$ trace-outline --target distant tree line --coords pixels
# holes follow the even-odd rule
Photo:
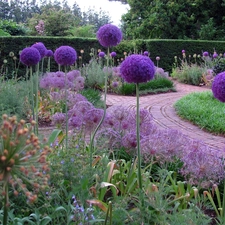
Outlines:
[[[72,7],[69,6],[67,1],[65,0],[61,3],[62,2],[56,0],[53,2],[50,0],[41,0],[39,6],[36,2],[36,0],[12,0],[9,2],[4,0],[0,0],[0,36],[7,35],[30,35],[53,36],[66,36],[89,37],[94,37],[97,30],[103,25],[112,21],[109,14],[99,9],[99,11],[90,8],[83,13],[77,3],[75,1]]]

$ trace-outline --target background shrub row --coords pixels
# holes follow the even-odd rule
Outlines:
[[[150,57],[156,65],[156,56],[160,56],[159,67],[161,67],[165,70],[171,72],[174,61],[174,56],[177,56],[178,58],[182,58],[182,50],[186,50],[186,57],[192,56],[189,58],[191,59],[194,54],[198,54],[202,55],[202,52],[207,51],[212,55],[215,50],[219,55],[220,53],[224,54],[225,50],[225,41],[207,41],[179,40],[160,40],[153,39],[149,40],[143,40],[123,41],[117,46],[110,49],[110,51],[116,51],[117,53],[116,63],[119,63],[124,56],[124,52],[131,53],[140,53],[146,51],[150,51]],[[69,45],[76,49],[78,56],[81,56],[80,50],[84,50],[81,63],[88,63],[91,57],[90,54],[94,49],[96,55],[98,48],[105,52],[108,50],[101,46],[96,39],[91,38],[51,37],[0,37],[0,68],[3,64],[3,59],[10,59],[9,53],[13,51],[15,55],[19,60],[19,51],[26,47],[30,46],[36,42],[43,42],[48,49],[54,50],[62,45]],[[56,64],[52,59],[51,70],[53,71],[58,68]],[[19,76],[23,76],[24,70],[26,68],[21,65]],[[76,61],[79,67],[79,60]],[[9,68],[9,75],[10,73],[10,66]]]

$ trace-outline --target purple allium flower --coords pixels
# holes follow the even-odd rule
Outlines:
[[[120,67],[118,66],[116,67],[112,67],[112,75],[115,76],[121,77],[120,71]]]
[[[222,102],[225,102],[225,71],[223,72],[222,72],[215,76],[212,86],[212,91],[215,98]]]
[[[182,50],[183,55],[185,52],[185,50]]]
[[[208,57],[209,55],[210,54],[206,51],[204,52],[203,53],[203,57]]]
[[[81,101],[87,101],[86,97],[85,97],[82,95],[78,93],[74,94],[76,93],[69,93],[68,96],[68,100],[67,98],[68,103],[68,107],[71,108],[77,103]]]
[[[110,55],[112,58],[116,57],[117,53],[116,55],[116,52],[111,52]]]
[[[74,48],[73,48],[69,46],[62,46],[58,48],[57,48],[54,54],[55,61],[60,65],[62,65],[66,66],[74,64],[77,58],[77,54]]]
[[[54,55],[52,50],[46,50],[45,56],[48,57],[52,57]]]
[[[36,48],[39,52],[41,56],[42,59],[46,54],[47,49],[46,49],[45,45],[41,42],[39,42],[34,44],[30,47],[32,47]]]
[[[82,75],[81,74],[79,70],[71,70],[73,71],[69,71],[67,74],[67,79],[72,82],[78,77]]]
[[[148,56],[149,56],[149,52],[148,51],[144,51],[143,55]]]
[[[113,81],[112,83],[112,87],[115,88],[117,88],[119,84],[117,81]]]
[[[65,121],[65,114],[63,113],[55,113],[51,118],[54,125],[62,125]]]
[[[122,63],[120,67],[121,76],[123,77],[126,82],[131,83],[139,83],[146,82],[152,79],[153,79],[155,72],[155,68],[154,64],[149,57],[144,56],[135,54],[127,57]]]
[[[98,55],[100,58],[104,58],[105,57],[105,53],[101,51],[101,53],[100,51]]]
[[[213,58],[217,58],[218,56],[219,55],[215,52],[214,51]]]
[[[41,60],[41,56],[39,52],[36,48],[32,47],[28,47],[24,49],[23,49],[20,55],[20,60],[24,65],[29,66],[35,65]]]
[[[110,47],[118,45],[121,42],[122,38],[122,33],[120,29],[116,26],[111,24],[107,24],[100,27],[100,28],[97,32],[97,39],[98,39],[100,44],[104,47]]]
[[[131,153],[133,153],[137,146],[137,137],[136,132],[130,132],[126,134],[125,134],[123,138],[122,139],[122,144],[125,148],[125,149]]]
[[[160,59],[159,55],[158,57],[157,55],[156,60],[159,61]]]
[[[80,76],[76,78],[75,81],[75,86],[74,84],[75,91],[78,91],[83,89],[84,87],[84,78]]]

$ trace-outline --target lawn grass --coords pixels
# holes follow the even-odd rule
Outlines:
[[[225,104],[222,103],[213,97],[213,95],[211,91],[207,91],[203,92],[195,92],[188,95],[182,98],[176,102],[174,106],[176,110],[178,115],[182,118],[192,122],[194,124],[198,126],[202,129],[210,132],[211,133],[224,136],[225,134]]]

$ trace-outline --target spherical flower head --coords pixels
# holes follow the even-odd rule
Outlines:
[[[77,54],[74,48],[73,48],[69,46],[62,46],[58,48],[57,48],[54,54],[54,58],[57,63],[58,64],[64,66],[68,66],[74,64],[77,58]]]
[[[110,55],[112,58],[116,57],[117,53],[116,55],[116,52],[111,52]]]
[[[185,50],[182,50],[182,54],[186,53],[185,52]]]
[[[217,58],[218,56],[219,55],[215,52],[214,51],[213,58]]]
[[[210,54],[206,51],[204,52],[203,53],[203,57],[208,57],[209,55]]]
[[[144,53],[142,53],[146,56],[149,56],[149,52],[148,51],[144,51]]]
[[[46,50],[46,52],[45,56],[48,57],[52,57],[54,55],[52,50]]]
[[[100,58],[104,58],[105,57],[105,53],[101,51],[101,53],[100,51],[98,55]]]
[[[32,47],[28,47],[24,49],[23,49],[20,55],[20,60],[24,65],[29,66],[35,65],[41,60],[41,56],[39,52],[36,48]]]
[[[125,81],[129,83],[141,83],[149,81],[149,80],[153,79],[155,72],[155,68],[154,64],[149,57],[144,56],[135,54],[127,57],[122,63],[120,67],[120,70],[122,78],[124,78]]]
[[[215,76],[212,86],[212,91],[215,98],[222,102],[225,102],[225,71],[223,72],[222,72]]]
[[[100,44],[104,47],[109,47],[116,46],[121,42],[122,38],[122,33],[120,29],[116,26],[111,24],[107,24],[100,27],[100,28],[97,32],[97,39],[98,39]]]
[[[159,61],[160,59],[159,55],[158,57],[157,55],[156,60]]]
[[[47,49],[46,49],[45,45],[41,42],[39,42],[34,44],[30,47],[32,47],[36,48],[39,52],[41,56],[42,59],[46,54]]]

